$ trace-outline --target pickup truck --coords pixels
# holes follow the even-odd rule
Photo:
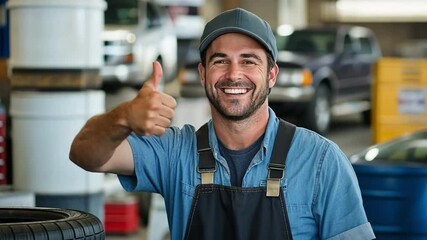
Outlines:
[[[101,75],[103,82],[103,87],[107,89],[120,87],[122,85],[131,86],[139,88],[142,84],[150,75],[152,71],[152,62],[157,60],[162,64],[163,70],[163,80],[161,88],[165,83],[176,80],[178,63],[177,56],[178,51],[177,38],[172,22],[169,15],[163,7],[151,1],[145,0],[106,0],[107,4],[107,9],[104,16],[105,26],[102,38],[104,45],[104,65],[101,70]]]
[[[276,84],[272,89],[269,98],[269,103],[278,115],[284,117],[296,117],[297,123],[317,132],[323,134],[329,130],[333,117],[348,114],[360,113],[364,123],[370,124],[372,72],[373,64],[381,55],[380,47],[373,32],[369,29],[362,26],[338,25],[334,26],[308,27],[296,30],[287,36],[276,35],[279,52],[277,63],[280,69]]]

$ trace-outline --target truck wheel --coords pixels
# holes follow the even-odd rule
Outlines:
[[[362,115],[362,121],[364,125],[369,126],[370,126],[372,122],[371,111],[372,110],[367,110],[369,111],[365,111],[361,113]]]
[[[104,239],[105,237],[103,226],[103,224],[98,218],[91,214],[75,210],[51,208],[24,208],[17,207],[9,208],[0,208],[0,239],[11,239],[18,240],[31,239],[35,240],[42,239]]]
[[[321,134],[325,134],[329,129],[331,121],[331,103],[330,92],[329,88],[325,85],[320,85],[317,90],[314,98],[310,104],[309,108],[307,110],[306,114],[303,115],[305,122],[306,127]]]

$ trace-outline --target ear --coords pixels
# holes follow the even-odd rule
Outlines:
[[[205,67],[203,67],[202,63],[199,63],[198,67],[199,77],[200,75],[201,84],[204,88],[205,85],[205,74],[206,70]]]
[[[269,82],[269,88],[271,88],[275,85],[277,76],[278,76],[279,70],[279,68],[277,64],[275,64],[269,72],[268,74]]]

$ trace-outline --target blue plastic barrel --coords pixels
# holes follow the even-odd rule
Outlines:
[[[0,58],[8,58],[9,56],[9,13],[6,6],[7,0],[0,0]]]
[[[354,169],[358,178],[361,190],[365,208],[368,219],[372,225],[378,240],[427,240],[427,165],[423,164],[407,164],[409,165],[381,164],[353,164]]]

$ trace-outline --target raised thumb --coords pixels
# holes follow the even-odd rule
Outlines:
[[[152,65],[153,67],[153,71],[150,77],[144,84],[144,86],[152,88],[153,90],[157,90],[160,82],[162,78],[163,74],[162,68],[160,63],[158,61],[154,61]]]

